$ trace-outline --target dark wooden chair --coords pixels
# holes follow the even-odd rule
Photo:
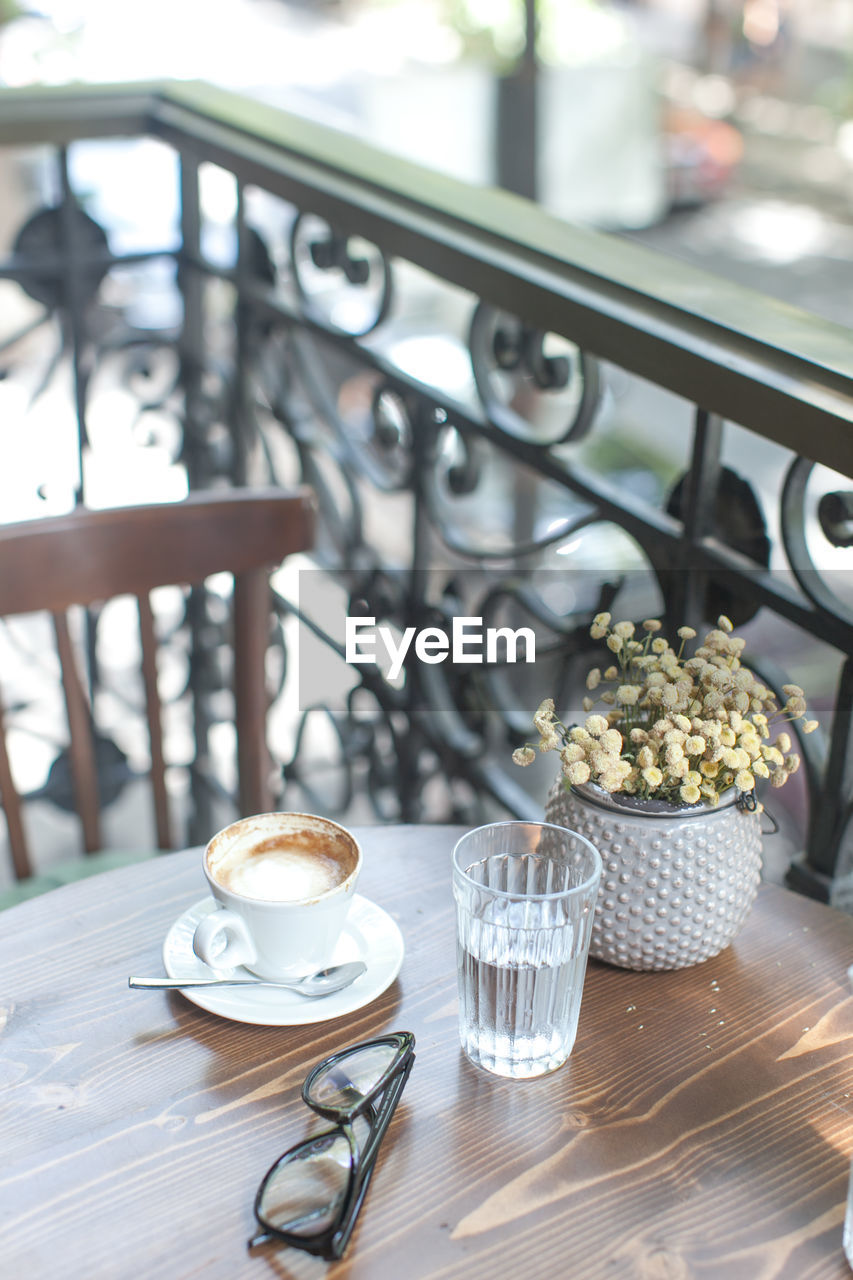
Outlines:
[[[52,616],[69,732],[69,754],[75,806],[82,831],[82,845],[88,855],[102,849],[101,817],[92,708],[67,612],[75,606],[96,606],[117,596],[136,596],[157,847],[172,848],[172,825],[166,785],[161,705],[158,689],[156,623],[148,593],[162,586],[195,585],[216,573],[233,574],[233,677],[240,811],[245,814],[270,808],[270,760],[266,743],[265,657],[270,633],[271,603],[269,573],[290,554],[311,546],[315,509],[309,491],[233,489],[199,492],[178,503],[96,511],[80,509],[63,516],[0,526],[0,617],[46,612]],[[21,801],[14,783],[6,737],[7,721],[0,693],[0,787],[15,875],[20,881],[34,875]]]

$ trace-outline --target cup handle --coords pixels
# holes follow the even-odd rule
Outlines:
[[[235,913],[225,908],[219,908],[201,919],[195,930],[192,946],[197,957],[210,967],[219,969],[253,964],[257,958],[256,950],[244,920]]]

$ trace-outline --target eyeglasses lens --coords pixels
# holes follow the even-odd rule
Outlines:
[[[391,1065],[398,1051],[394,1044],[367,1046],[331,1064],[311,1082],[309,1098],[318,1105],[327,1109],[334,1108],[347,1111],[370,1093]]]
[[[273,1172],[266,1183],[258,1209],[259,1216],[267,1225],[296,1234],[315,1235],[329,1228],[335,1221],[349,1184],[351,1157],[349,1142],[343,1132],[335,1131],[306,1141],[289,1153]]]

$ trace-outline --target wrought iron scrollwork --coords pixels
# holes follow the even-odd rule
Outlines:
[[[93,301],[109,269],[111,261],[107,236],[103,228],[74,202],[64,207],[46,207],[33,214],[20,229],[13,243],[13,263],[17,263],[16,279],[26,294],[52,312],[70,304],[67,284],[70,272],[74,273],[78,305],[85,306]],[[69,246],[73,246],[76,261],[67,257]]]
[[[293,223],[290,239],[290,253],[294,281],[306,314],[320,324],[351,336],[365,336],[379,326],[387,316],[392,299],[392,276],[388,261],[381,249],[330,225],[316,215],[301,212]]]
[[[834,572],[823,569],[817,562],[811,546],[815,538],[822,535],[833,548],[848,548],[851,544],[850,525],[850,511],[853,506],[853,496],[850,491],[832,491],[816,496],[810,493],[810,484],[816,472],[815,464],[803,457],[794,459],[787,471],[781,496],[781,533],[789,565],[802,591],[817,608],[853,626],[853,594],[846,602],[841,593],[843,586],[853,587],[853,576],[849,567],[840,569],[845,581],[831,584],[826,577]]]
[[[754,565],[764,567],[770,564],[771,545],[761,505],[752,485],[731,467],[721,467],[711,507],[711,522],[707,533],[733,549]],[[730,585],[714,581],[708,585],[704,603],[704,617],[715,620],[722,614],[728,616],[736,627],[742,627],[757,615],[760,605],[746,584]],[[670,493],[666,507],[670,514],[684,519],[683,506],[687,492],[686,477],[682,477]],[[666,571],[662,577],[666,583]]]
[[[477,391],[488,419],[505,434],[543,445],[579,441],[591,430],[601,391],[598,361],[568,340],[536,328],[483,302],[474,311],[469,334],[469,346]]]

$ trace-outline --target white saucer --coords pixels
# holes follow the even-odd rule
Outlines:
[[[384,910],[366,898],[355,894],[341,937],[329,963],[335,963],[363,959],[368,970],[346,989],[318,999],[310,999],[288,991],[271,988],[226,987],[213,989],[191,988],[181,990],[184,996],[201,1008],[231,1020],[259,1025],[282,1026],[304,1025],[329,1020],[362,1008],[383,993],[399,973],[404,953],[403,939],[396,923]],[[199,920],[217,908],[213,898],[208,897],[190,907],[172,926],[164,942],[163,957],[166,972],[171,978],[210,977],[212,972],[192,951],[192,939]],[[246,969],[236,968],[226,976],[252,977]]]

